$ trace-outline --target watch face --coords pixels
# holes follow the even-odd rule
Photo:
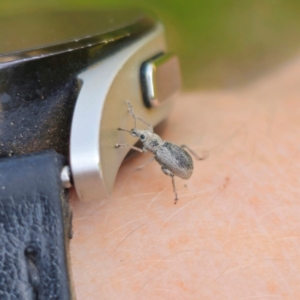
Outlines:
[[[70,51],[84,47],[90,47],[96,44],[110,42],[117,39],[135,34],[153,26],[153,22],[142,12],[133,10],[101,10],[103,11],[67,12],[51,12],[24,14],[2,17],[0,20],[0,64],[15,61],[21,59],[27,59],[56,54],[66,51]]]
[[[75,103],[83,83],[78,78],[78,74],[96,64],[138,40],[153,29],[156,23],[142,12],[125,10],[105,10],[107,11],[83,12],[59,12],[23,14],[0,18],[0,133],[1,137],[0,146],[0,157],[15,155],[50,149],[54,149],[60,153],[67,155],[69,151],[69,138],[71,122]]]
[[[0,157],[4,157],[52,149],[63,155],[69,156],[72,175],[77,193],[82,201],[107,197],[111,192],[118,169],[126,153],[125,149],[117,152],[114,145],[125,140],[116,128],[129,128],[126,100],[130,100],[137,114],[154,126],[160,123],[167,115],[172,104],[169,100],[178,88],[179,69],[177,61],[174,56],[166,54],[167,49],[164,36],[164,27],[158,22],[137,11],[106,10],[93,12],[61,12],[13,16],[0,19],[0,36],[1,40],[0,51]],[[150,101],[145,107],[143,90],[150,92]],[[125,141],[129,145],[136,142],[133,138]],[[142,66],[148,66],[147,73],[143,75],[144,71]],[[149,76],[151,80],[142,80]]]

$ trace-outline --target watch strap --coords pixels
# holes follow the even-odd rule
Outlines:
[[[60,178],[61,171],[66,162],[64,157],[53,151],[48,151],[35,154],[0,159],[0,299],[32,299],[36,300],[53,299],[72,299],[72,289],[68,262],[69,260],[68,248],[71,235],[71,213],[67,199],[67,192],[63,187]]]

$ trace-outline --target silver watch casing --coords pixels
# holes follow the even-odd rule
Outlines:
[[[68,19],[78,21],[74,32],[70,32],[61,24],[66,24],[66,15],[62,13],[50,15],[49,25],[54,24],[52,20],[61,20],[55,23],[56,31],[65,32],[61,37],[50,30],[50,37],[41,36],[41,41],[27,41],[14,46],[0,47],[0,81],[2,71],[7,74],[9,70],[26,70],[26,66],[36,65],[47,66],[49,78],[57,79],[56,69],[60,68],[71,76],[63,74],[62,78],[68,83],[70,77],[77,87],[72,92],[73,99],[70,118],[65,127],[70,131],[65,135],[68,139],[71,177],[80,201],[98,200],[108,197],[111,193],[118,170],[129,149],[115,149],[115,143],[126,143],[133,145],[137,142],[136,138],[123,134],[116,129],[119,127],[131,129],[133,125],[127,107],[126,101],[130,101],[134,107],[135,113],[155,126],[166,118],[171,108],[174,97],[180,86],[180,75],[177,58],[167,53],[164,28],[160,22],[155,21],[140,11],[108,11],[97,14],[97,12],[68,13]],[[65,154],[59,147],[59,142],[50,144],[59,134],[59,128],[36,147],[33,142],[24,148],[18,137],[11,142],[17,141],[16,146],[7,147],[2,156],[8,156],[9,149],[13,149],[12,155],[25,153],[52,148]],[[5,129],[10,119],[4,118],[12,109],[0,108],[0,129]],[[12,100],[11,89],[5,89],[5,85],[0,83],[0,104],[5,102],[9,96]],[[15,136],[24,136],[26,132],[42,127],[45,122],[41,121],[30,128],[20,129]],[[40,97],[50,101],[56,86],[52,87]],[[62,110],[57,104],[57,111],[53,110],[53,123]],[[34,141],[44,140],[36,132],[33,136]],[[103,20],[97,25],[97,19]],[[28,80],[34,87],[34,81]],[[8,76],[3,76],[3,83]],[[61,130],[65,130],[62,123]],[[19,105],[17,111],[23,106]],[[51,64],[54,72],[52,75]],[[148,94],[151,99],[146,99]],[[147,68],[147,73],[143,73]]]

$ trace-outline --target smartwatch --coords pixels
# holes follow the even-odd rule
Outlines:
[[[137,139],[129,135],[122,135],[116,128],[129,128],[133,124],[125,101],[130,101],[138,115],[155,126],[161,123],[167,116],[181,84],[178,58],[167,50],[163,25],[143,12],[136,10],[105,10],[101,11],[67,11],[39,12],[6,16],[0,19],[0,209],[0,299],[75,299],[70,270],[68,246],[72,233],[72,215],[68,201],[68,189],[73,186],[80,201],[95,201],[108,197],[113,189],[115,178],[121,163],[127,154],[128,149],[115,149],[115,143],[135,144]]]

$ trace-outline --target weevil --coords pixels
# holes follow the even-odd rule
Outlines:
[[[134,114],[132,104],[128,101],[127,101],[129,113],[134,120],[134,128],[130,130],[119,128],[117,130],[128,132],[133,136],[139,138],[143,145],[143,149],[127,144],[116,144],[115,147],[118,148],[128,147],[132,149],[143,153],[148,151],[154,154],[154,158],[159,164],[163,173],[164,173],[172,178],[173,189],[175,196],[175,205],[178,200],[178,196],[175,184],[175,180],[174,177],[177,176],[183,179],[189,179],[193,172],[193,161],[191,155],[184,149],[186,149],[198,160],[202,160],[206,158],[206,156],[200,157],[186,145],[179,146],[170,142],[162,140],[159,135],[155,134],[152,125]],[[144,130],[137,129],[137,120],[139,120],[148,126],[148,129]]]

